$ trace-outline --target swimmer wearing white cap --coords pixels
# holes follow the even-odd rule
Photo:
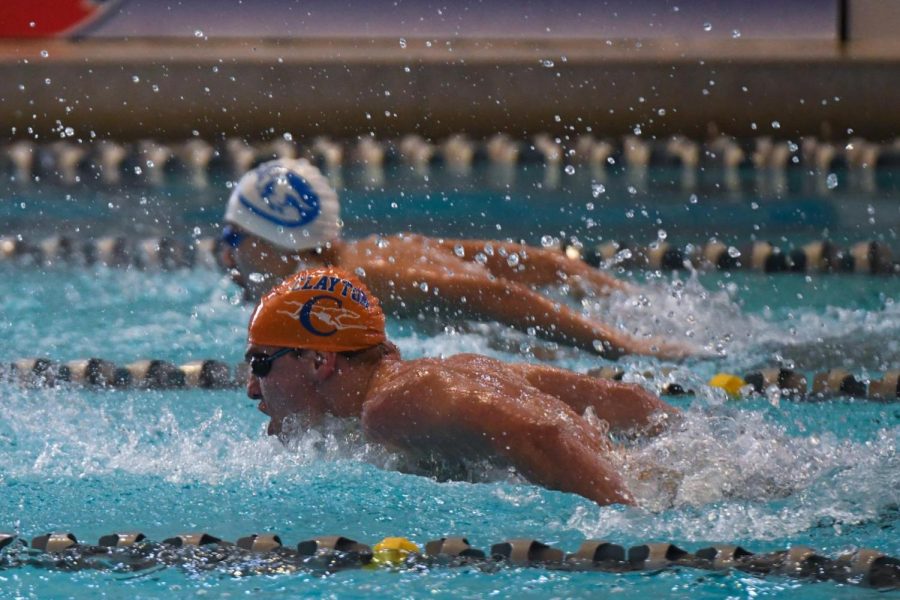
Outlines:
[[[668,359],[681,359],[700,352],[686,344],[657,339],[639,339],[595,321],[535,290],[541,287],[565,285],[575,296],[604,295],[616,290],[630,291],[630,285],[557,251],[503,241],[436,239],[414,234],[370,237],[354,241],[341,240],[338,196],[321,172],[306,160],[277,159],[262,164],[245,174],[234,188],[228,202],[219,259],[244,291],[246,300],[253,301],[288,276],[302,269],[318,266],[335,266],[359,273],[370,289],[380,298],[386,314],[396,317],[416,317],[427,313],[443,321],[459,318],[499,322],[523,331],[533,331],[544,339],[592,351],[612,359],[624,354],[653,355]]]

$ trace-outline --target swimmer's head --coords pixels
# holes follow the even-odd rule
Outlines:
[[[379,302],[358,278],[340,269],[325,267],[300,272],[290,277],[263,297],[252,314],[248,330],[248,343],[252,345],[307,349],[330,352],[342,352],[366,349],[386,342],[385,319]]]
[[[319,169],[304,159],[278,159],[263,163],[245,174],[236,185],[229,199],[224,220],[285,250],[302,250],[320,248],[339,237],[341,226],[337,194]]]

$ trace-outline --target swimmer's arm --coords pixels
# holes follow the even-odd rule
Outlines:
[[[473,260],[480,252],[484,257],[484,264],[495,276],[532,286],[546,286],[568,284],[578,296],[605,295],[614,291],[635,292],[635,286],[620,280],[608,273],[590,266],[580,260],[570,258],[561,251],[493,240],[441,240],[441,246],[455,251],[458,246],[463,248],[465,260]],[[508,257],[514,253],[520,258],[511,265]],[[494,251],[490,254],[484,250],[487,245]]]
[[[396,390],[368,401],[364,407],[362,422],[366,437],[395,449],[415,454],[444,453],[476,459],[494,455],[501,456],[532,482],[553,489],[579,494],[602,505],[617,503],[633,504],[634,500],[616,469],[606,457],[608,446],[588,424],[561,404],[536,408],[533,404],[521,403],[516,399],[482,401],[467,395],[458,396],[446,392],[447,385],[431,394],[419,381],[415,390]],[[557,403],[553,397],[547,397],[548,403]]]
[[[625,432],[638,430],[645,434],[656,435],[680,412],[654,394],[636,384],[600,379],[545,365],[517,364],[510,367],[518,369],[528,382],[545,393],[555,396],[579,414],[583,414],[588,408],[592,408],[596,416],[607,422],[612,430]]]
[[[695,353],[695,349],[680,344],[657,339],[638,339],[582,315],[564,304],[555,302],[523,285],[498,278],[479,277],[468,273],[425,272],[412,269],[399,276],[395,290],[408,306],[430,311],[437,305],[451,316],[497,321],[526,332],[533,328],[542,338],[598,353],[609,358],[615,358],[624,354],[654,355],[665,359],[680,359]],[[424,290],[414,282],[428,282]]]
[[[533,329],[544,339],[573,346],[611,358],[627,354],[653,355],[666,359],[680,359],[697,353],[695,348],[658,339],[638,339],[584,316],[562,303],[554,301],[522,284],[494,277],[478,271],[453,271],[425,266],[399,267],[386,261],[372,261],[365,265],[365,279],[388,313],[399,316],[433,315],[437,317],[466,318],[500,322],[525,332]]]

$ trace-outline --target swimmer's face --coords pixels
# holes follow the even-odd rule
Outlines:
[[[271,418],[267,430],[268,435],[281,435],[285,419],[291,418],[304,428],[317,425],[325,415],[326,403],[319,393],[315,375],[316,361],[316,353],[308,350],[300,350],[280,356],[271,362],[270,370],[264,375],[258,376],[251,373],[248,381],[247,390],[248,397],[260,402],[258,409]],[[271,346],[251,345],[247,349],[245,356],[246,360],[255,355],[272,356],[282,348]]]
[[[245,301],[256,301],[286,277],[301,269],[321,265],[314,252],[304,252],[299,254],[279,248],[259,237],[241,230],[235,226],[230,227],[241,235],[237,243],[221,243],[218,256],[219,262],[227,271],[232,280],[243,289]]]

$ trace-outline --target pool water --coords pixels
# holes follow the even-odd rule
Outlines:
[[[696,395],[666,398],[686,411],[684,421],[655,439],[623,442],[615,457],[639,499],[639,507],[599,507],[579,496],[541,489],[508,472],[482,465],[473,468],[468,481],[443,481],[394,471],[396,459],[335,423],[296,438],[287,448],[265,435],[265,419],[241,390],[102,391],[68,387],[29,389],[10,384],[0,385],[0,529],[31,537],[51,531],[70,531],[88,544],[113,531],[137,530],[158,541],[187,531],[206,531],[229,541],[256,532],[278,532],[288,546],[321,534],[341,534],[371,545],[387,536],[405,536],[419,544],[448,535],[464,535],[478,549],[515,537],[534,538],[571,552],[586,538],[603,538],[624,546],[664,540],[691,551],[716,543],[738,544],[759,553],[805,544],[830,557],[865,546],[900,556],[900,458],[900,405],[840,397],[800,403],[773,395],[732,402],[704,383],[716,372],[742,373],[779,363],[812,374],[839,366],[872,379],[900,366],[900,277],[731,273],[623,273],[643,284],[644,294],[584,304],[582,310],[631,330],[691,339],[724,354],[675,366],[642,356],[618,361],[627,378],[657,390],[670,378],[694,390]],[[783,197],[755,197],[750,190],[730,199],[712,192],[667,191],[665,171],[653,172],[647,192],[629,193],[627,180],[612,177],[597,198],[591,177],[562,176],[557,188],[535,187],[545,176],[523,167],[510,187],[490,187],[479,171],[466,177],[438,171],[428,176],[388,171],[372,191],[364,173],[343,173],[347,237],[412,228],[427,234],[525,238],[535,244],[545,235],[583,239],[656,239],[661,228],[684,242],[719,238],[878,239],[896,247],[898,217],[894,179],[881,183],[880,194],[849,207],[850,201],[795,192]],[[238,290],[215,271],[199,268],[164,272],[56,265],[40,267],[1,263],[0,363],[38,355],[61,361],[97,356],[122,364],[154,357],[182,364],[194,359],[241,360],[250,308],[240,303]],[[30,567],[0,570],[0,588],[7,597],[156,597],[266,593],[274,597],[462,596],[588,597],[617,594],[702,598],[763,597],[858,598],[881,593],[856,586],[680,568],[630,574],[586,573],[511,568],[488,574],[473,568],[238,576],[218,570],[161,568],[135,574]],[[135,184],[118,189],[11,183],[2,196],[0,233],[37,237],[65,229],[87,238],[120,231],[133,235],[207,236],[217,231],[224,195],[220,180],[202,191],[179,181],[157,188]],[[389,335],[408,357],[476,351],[509,360],[534,360],[534,350],[557,365],[581,371],[611,363],[494,325],[466,326],[410,320],[389,322]],[[807,220],[772,220],[782,211],[800,210]],[[647,215],[624,213],[641,203],[656,206]]]

